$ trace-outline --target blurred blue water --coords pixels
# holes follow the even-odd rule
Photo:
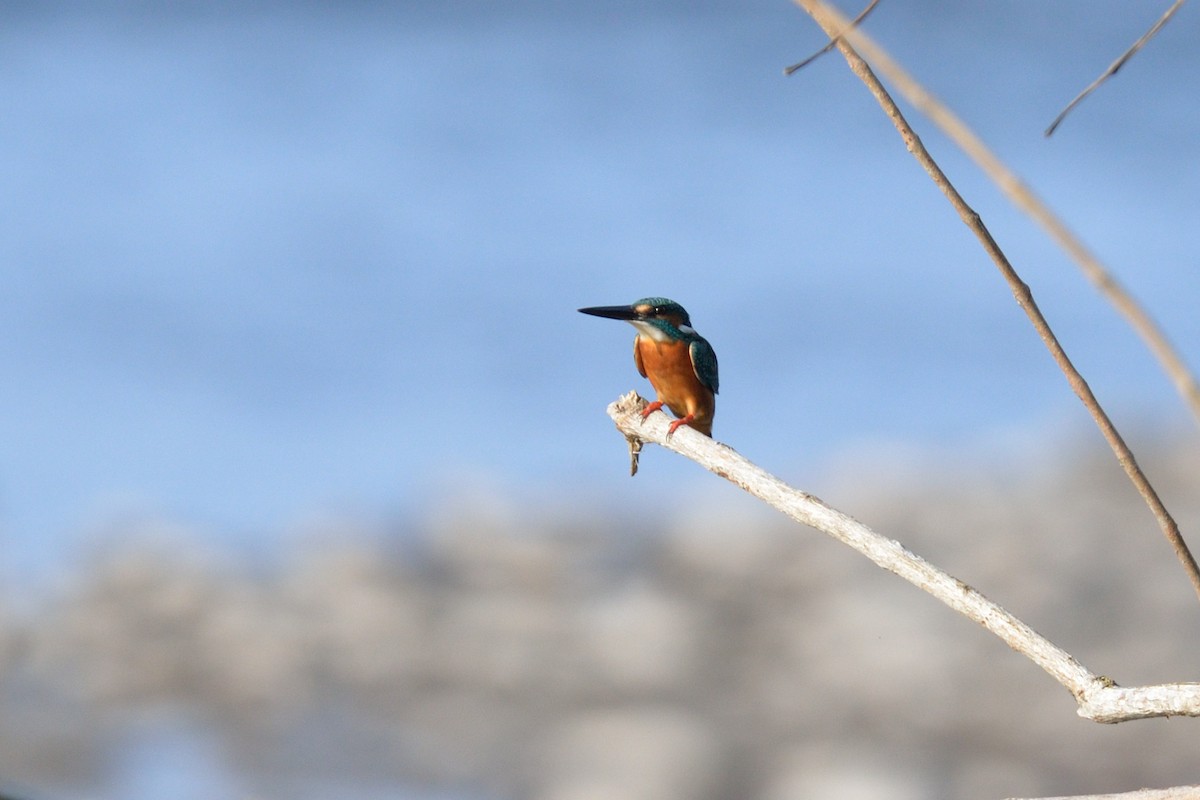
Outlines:
[[[10,575],[37,575],[71,560],[90,534],[130,515],[161,515],[254,547],[328,513],[373,518],[424,512],[445,498],[493,489],[648,505],[700,477],[694,468],[655,453],[634,482],[602,407],[628,388],[647,390],[630,363],[631,328],[578,316],[573,309],[660,293],[682,301],[720,354],[723,387],[715,434],[778,473],[818,483],[823,463],[875,442],[916,442],[966,452],[994,448],[1014,435],[1087,423],[991,265],[834,54],[786,80],[780,69],[822,44],[816,28],[787,2],[627,5],[593,8],[549,4],[197,4],[159,8],[114,4],[6,4],[0,11],[0,278],[0,442],[0,534]],[[1061,106],[1153,21],[1149,10],[1116,3],[1001,4],[955,9],[925,2],[878,9],[870,29],[1025,175],[1150,307],[1187,354],[1195,343],[1197,126],[1193,83],[1195,14],[1184,14],[1047,142],[1040,132]],[[919,118],[928,143],[1016,263],[1102,400],[1122,419],[1183,425],[1181,406],[1133,337],[1055,250]]]

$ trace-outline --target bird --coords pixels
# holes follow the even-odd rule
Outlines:
[[[639,373],[649,380],[658,397],[641,412],[643,420],[665,405],[678,418],[669,423],[668,437],[684,424],[711,438],[715,406],[715,396],[718,392],[718,361],[712,345],[692,328],[689,314],[678,302],[662,297],[647,297],[628,305],[586,307],[578,309],[582,314],[627,321],[638,330],[634,343],[634,360]]]

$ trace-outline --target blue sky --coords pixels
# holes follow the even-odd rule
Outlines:
[[[0,533],[13,571],[35,573],[68,561],[93,535],[136,518],[162,518],[252,546],[325,518],[415,518],[466,498],[512,492],[517,506],[667,508],[711,484],[694,466],[651,450],[634,481],[603,407],[628,388],[650,391],[631,364],[632,327],[575,314],[575,308],[665,294],[683,303],[720,356],[722,390],[714,434],[774,471],[820,493],[831,463],[891,448],[926,448],[968,459],[1009,445],[1058,447],[1063,430],[1091,436],[1086,419],[991,264],[835,53],[788,79],[781,69],[823,44],[815,25],[787,2],[622,4],[598,7],[527,4],[244,4],[187,6],[8,4],[0,14],[0,177],[0,366],[7,378],[0,400]],[[947,9],[943,3],[881,4],[869,31],[980,133],[1116,271],[1195,364],[1200,116],[1196,114],[1195,9],[1186,10],[1047,141],[1040,133],[1061,107],[1153,22],[1162,9],[1117,2],[993,3]],[[925,122],[911,115],[928,146],[995,234],[1118,425],[1192,433],[1183,408],[1138,342],[1060,253]]]

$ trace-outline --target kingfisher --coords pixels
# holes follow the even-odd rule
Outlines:
[[[711,438],[716,396],[718,389],[718,364],[716,355],[710,344],[692,328],[688,312],[678,303],[663,297],[647,297],[626,306],[607,306],[580,308],[580,313],[627,321],[638,330],[634,343],[634,360],[639,373],[650,380],[658,398],[642,411],[642,419],[666,405],[677,418],[670,423],[668,437],[685,424]]]

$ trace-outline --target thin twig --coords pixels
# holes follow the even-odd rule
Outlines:
[[[1142,48],[1169,20],[1186,0],[1176,0],[1173,4],[1152,27],[1123,54],[1112,63],[1105,72],[1096,79],[1069,103],[1044,132],[1045,137],[1051,136],[1069,113],[1084,99],[1108,79],[1116,74],[1132,56]]]
[[[1086,277],[1124,318],[1157,360],[1196,420],[1200,423],[1200,384],[1183,359],[1151,317],[1095,256],[1020,178],[1008,168],[965,123],[920,84],[863,31],[855,30],[851,37],[853,44],[897,89],[904,97],[933,122],[988,175],[1016,206],[1032,217],[1077,264]],[[837,12],[826,7],[835,20],[839,19]]]
[[[996,265],[1073,390],[1090,413],[1128,477],[1145,500],[1184,568],[1196,594],[1200,598],[1200,570],[1177,525],[1085,380],[1072,363],[1035,302],[1030,289],[1021,279],[976,212],[965,201],[941,170],[872,70],[856,51],[855,47],[881,52],[860,30],[848,31],[836,44],[853,72],[864,82],[899,132],[909,150],[947,197],[965,223],[975,234]],[[795,0],[830,35],[845,28],[845,18],[820,0]]]
[[[1039,666],[1074,696],[1080,716],[1097,722],[1110,723],[1158,716],[1200,716],[1200,684],[1169,684],[1141,687],[1119,687],[1110,679],[1092,674],[1070,655],[984,595],[903,547],[899,542],[883,536],[813,496],[793,488],[746,459],[730,447],[685,427],[668,437],[669,421],[664,413],[654,413],[642,419],[645,400],[632,391],[608,406],[607,412],[623,436],[652,442],[687,457],[797,521],[830,535],[980,625]]]
[[[829,40],[825,46],[807,58],[784,69],[784,73],[789,76],[811,63],[821,56],[830,51],[835,47],[838,39],[843,34],[839,34]],[[867,7],[850,23],[850,28],[858,27],[867,17],[881,0],[871,0]]]

